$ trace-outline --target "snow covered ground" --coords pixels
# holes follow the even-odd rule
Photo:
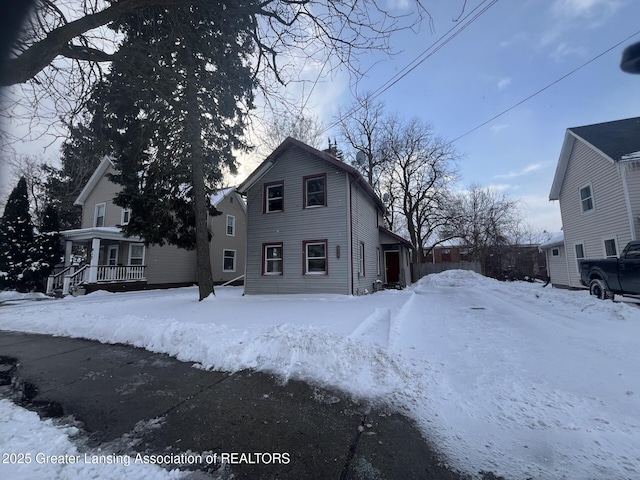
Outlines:
[[[362,297],[325,295],[243,296],[241,287],[217,288],[217,296],[198,302],[196,288],[114,294],[101,292],[57,301],[6,303],[0,309],[0,329],[44,333],[126,343],[200,363],[207,368],[231,371],[252,368],[343,390],[360,399],[370,399],[392,405],[413,418],[454,467],[473,475],[483,469],[511,479],[640,479],[640,307],[629,303],[599,301],[584,292],[562,291],[527,283],[502,283],[462,270],[428,276],[405,291],[385,291]],[[0,402],[0,423],[15,424],[22,417]]]

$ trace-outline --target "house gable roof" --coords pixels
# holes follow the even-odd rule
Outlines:
[[[612,163],[618,162],[640,150],[640,117],[626,119],[578,127],[574,127],[567,129],[549,197],[550,200],[558,200],[568,165],[569,158],[576,140],[580,140],[607,160]]]
[[[338,159],[329,153],[318,150],[302,142],[291,137],[288,137],[253,171],[245,181],[240,184],[237,190],[242,194],[246,194],[249,189],[272,168],[282,154],[292,147],[296,147],[318,158],[327,162],[348,174],[365,192],[376,206],[383,212],[385,206],[369,184],[356,169]]]
[[[96,186],[108,169],[110,167],[114,167],[113,158],[109,156],[104,156],[98,166],[77,198],[74,202],[74,205],[84,206],[84,202],[85,202],[89,195]]]

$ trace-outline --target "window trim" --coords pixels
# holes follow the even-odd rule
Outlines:
[[[94,208],[94,220],[93,224],[94,228],[100,228],[105,226],[106,212],[106,203],[104,202],[100,202],[102,203],[97,203]],[[102,217],[102,225],[98,225],[98,218],[100,218],[98,215],[98,210],[99,206],[103,208]]]
[[[560,256],[559,251],[559,247],[555,247],[553,248],[552,249],[552,257],[558,257]]]
[[[378,277],[381,276],[381,251],[379,247],[376,247],[377,259],[377,275]]]
[[[578,197],[580,204],[581,213],[584,215],[589,214],[595,211],[595,203],[593,187],[591,183],[580,186],[578,192]],[[588,199],[592,200],[591,201],[591,209],[585,210],[583,206],[583,202]],[[589,188],[590,196],[585,199],[582,198],[582,192],[585,188]]]
[[[362,277],[366,277],[366,253],[365,242],[360,240],[359,245],[359,275]]]
[[[225,272],[236,272],[237,250],[233,249],[223,249],[222,262],[222,271]],[[233,261],[233,265],[232,269],[226,269],[225,266],[225,260],[229,257],[226,257],[227,252],[233,252],[233,257],[231,257]]]
[[[127,267],[128,266],[143,266],[145,265],[146,257],[146,248],[144,243],[129,243]],[[133,257],[132,256],[132,251],[134,246],[141,246],[142,248],[142,263],[139,265],[132,265],[131,261]]]
[[[329,261],[328,246],[328,239],[319,239],[317,240],[309,240],[303,241],[303,254],[302,271],[303,275],[318,276],[324,276],[328,275],[328,265]],[[308,256],[308,245],[316,245],[320,244],[324,245],[325,253],[324,259],[325,261],[325,268],[323,272],[310,272],[308,264],[309,257]],[[321,258],[319,257],[312,257],[315,258]]]
[[[303,209],[310,209],[322,207],[327,207],[327,173],[322,173],[320,174],[309,175],[303,177]],[[317,205],[309,205],[308,200],[307,193],[308,195],[307,182],[310,180],[319,179],[317,178],[322,178],[324,182],[324,192],[323,190],[324,198],[324,203]]]
[[[602,239],[603,251],[603,258],[619,258],[619,251],[617,237],[615,236],[613,237],[603,237]],[[616,255],[611,256],[607,255],[606,246],[606,242],[611,240],[614,242],[615,254]]]
[[[227,236],[235,236],[236,226],[236,219],[235,215],[227,214],[226,219],[225,232]],[[231,219],[232,221],[230,226],[229,224],[229,220]],[[229,233],[229,227],[231,227],[231,233]]]
[[[121,211],[121,225],[128,225],[130,221],[131,217],[131,208],[127,207],[123,207]],[[128,218],[126,222],[125,221],[125,212],[128,213]]]
[[[284,272],[284,253],[283,242],[268,242],[262,244],[262,268],[261,266],[262,272],[260,273],[264,276],[282,276]],[[281,250],[281,254],[280,259],[282,267],[280,272],[267,272],[267,259],[266,250],[270,247],[279,247]]]
[[[284,187],[284,180],[276,181],[265,183],[263,185],[263,213],[269,213],[284,212],[284,200],[285,196]],[[269,188],[277,186],[282,186],[282,197],[280,197],[282,202],[282,209],[278,210],[269,210],[268,207],[269,203],[268,202],[268,192]]]

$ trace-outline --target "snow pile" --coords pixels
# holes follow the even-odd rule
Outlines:
[[[411,416],[451,465],[473,475],[483,469],[510,479],[611,479],[640,478],[640,423],[635,412],[640,411],[640,348],[640,309],[635,304],[595,300],[586,292],[564,291],[525,282],[502,283],[471,272],[451,271],[426,277],[405,291],[385,291],[359,298],[335,295],[243,296],[241,287],[216,288],[216,296],[198,303],[196,288],[97,295],[3,307],[0,311],[0,324],[4,329],[90,338],[105,342],[126,343],[200,363],[203,367],[230,371],[251,368],[276,374],[284,380],[299,379],[391,405]]]
[[[7,400],[0,400],[0,451],[3,455],[0,470],[3,478],[15,480],[52,479],[101,479],[132,478],[150,480],[178,479],[184,476],[179,470],[167,471],[158,466],[135,462],[135,457],[124,455],[117,455],[106,452],[79,452],[70,439],[79,432],[76,427],[57,427],[49,420],[41,421],[36,413],[17,407]]]

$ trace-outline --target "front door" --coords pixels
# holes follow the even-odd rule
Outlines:
[[[399,251],[385,251],[385,260],[386,282],[388,284],[395,283],[399,283],[399,274],[400,266]]]
[[[108,245],[107,265],[113,268],[107,268],[105,272],[105,280],[116,280],[118,276],[117,268],[118,260],[118,245]]]

